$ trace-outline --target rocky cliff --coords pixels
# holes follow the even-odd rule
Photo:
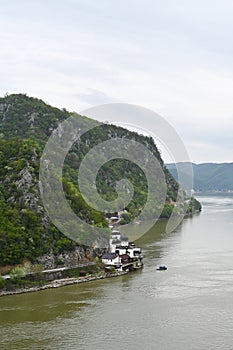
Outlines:
[[[52,107],[37,99],[21,94],[15,94],[0,98],[0,235],[0,266],[19,264],[25,259],[33,262],[41,262],[46,267],[52,268],[60,264],[68,266],[75,262],[93,258],[100,253],[93,251],[93,247],[84,247],[63,235],[51,222],[43,206],[39,188],[39,175],[40,159],[46,142],[54,129],[72,115],[69,112]],[[62,179],[63,187],[67,199],[76,214],[94,227],[107,227],[107,222],[104,214],[90,207],[84,200],[79,191],[78,176],[78,169],[83,158],[97,143],[116,137],[124,137],[135,140],[145,145],[156,157],[164,170],[167,185],[166,206],[162,213],[162,217],[168,217],[172,209],[171,202],[175,202],[178,188],[177,183],[164,165],[159,152],[152,138],[146,137],[116,126],[100,124],[98,128],[93,129],[73,145],[65,160]],[[105,200],[113,200],[116,195],[115,187],[118,180],[122,178],[122,174],[130,180],[134,187],[134,197],[127,209],[127,220],[134,218],[138,213],[147,199],[147,185],[145,175],[136,165],[124,160],[113,160],[102,167],[97,176],[97,185],[99,192]],[[77,118],[84,118],[78,115]],[[156,212],[156,202],[154,208]]]

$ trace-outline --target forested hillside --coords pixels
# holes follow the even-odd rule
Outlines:
[[[20,263],[25,258],[32,262],[36,261],[38,257],[50,252],[56,255],[62,252],[69,252],[78,245],[66,237],[52,224],[43,206],[40,196],[39,187],[39,163],[45,144],[52,132],[62,122],[72,115],[69,112],[52,107],[37,99],[21,94],[15,94],[0,98],[0,245],[0,266]],[[100,124],[99,126],[85,134],[72,148],[66,158],[63,171],[63,186],[67,199],[75,213],[88,223],[100,227],[107,227],[107,221],[104,214],[95,210],[87,205],[80,194],[78,186],[78,169],[81,161],[93,146],[112,137],[126,137],[137,141],[145,145],[157,158],[164,169],[167,185],[167,200],[161,217],[168,217],[172,211],[178,187],[177,183],[164,166],[157,148],[152,138],[146,137],[119,127],[111,125]],[[147,199],[147,182],[144,174],[136,165],[124,160],[114,160],[104,165],[97,176],[97,186],[104,199],[111,200],[116,197],[115,186],[116,182],[124,176],[130,180],[134,187],[134,196],[132,201],[126,209],[127,211],[123,221],[130,221],[141,210]],[[78,115],[77,118],[84,118]],[[156,202],[154,206],[156,212]],[[195,200],[192,204],[196,205]]]

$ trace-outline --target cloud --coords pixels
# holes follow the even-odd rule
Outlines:
[[[117,99],[110,96],[106,94],[101,91],[95,90],[96,89],[92,89],[88,88],[86,93],[81,93],[77,94],[78,99],[80,99],[89,105],[98,105],[108,103],[113,103],[117,101]]]
[[[151,1],[127,0],[112,1],[102,0],[98,2],[75,0],[48,1],[33,2],[26,0],[14,1],[2,3],[0,17],[0,36],[1,44],[0,67],[0,91],[3,96],[7,92],[24,92],[43,99],[57,106],[77,111],[99,104],[120,101],[149,107],[166,118],[178,131],[195,157],[207,161],[213,157],[214,144],[218,142],[222,150],[218,155],[219,158],[232,160],[229,150],[233,145],[230,135],[233,130],[232,114],[233,108],[233,49],[231,36],[233,29],[232,15],[233,2],[225,0],[220,2],[206,1],[185,2],[180,0]],[[205,153],[201,147],[197,145],[205,145]],[[226,135],[221,140],[219,134]]]

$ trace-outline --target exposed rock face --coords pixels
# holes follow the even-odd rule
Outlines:
[[[47,105],[43,101],[20,94],[12,94],[0,99],[0,223],[0,266],[20,264],[25,258],[33,263],[40,262],[45,270],[63,266],[73,266],[86,261],[90,261],[97,256],[101,256],[102,251],[96,247],[105,247],[108,243],[103,234],[100,238],[97,234],[95,242],[84,240],[89,237],[87,230],[81,228],[79,243],[91,246],[96,248],[84,248],[68,238],[70,229],[73,225],[72,220],[66,229],[61,232],[58,227],[53,224],[43,206],[39,184],[40,159],[47,141],[53,131],[61,137],[63,133],[63,122],[74,114]],[[68,203],[75,214],[94,229],[97,228],[107,228],[108,224],[104,213],[88,205],[79,190],[78,171],[81,163],[90,150],[100,143],[111,139],[124,138],[143,144],[158,160],[163,168],[163,162],[159,152],[152,138],[146,137],[122,128],[112,125],[99,124],[98,127],[94,128],[84,135],[73,144],[76,137],[72,128],[69,133],[70,141],[72,146],[65,159],[62,176],[62,185]],[[111,201],[116,197],[116,184],[125,176],[134,186],[134,199],[127,207],[129,221],[138,215],[147,200],[146,192],[147,188],[145,175],[141,169],[131,162],[120,160],[108,162],[101,168],[96,179],[98,191],[104,200]],[[167,202],[175,201],[178,184],[164,167],[168,191],[167,196]],[[49,194],[59,210],[65,211],[60,202],[56,200],[56,191],[50,188]],[[88,123],[88,118],[76,115],[81,125]],[[159,208],[159,204],[153,203],[155,214]],[[52,165],[48,162],[46,166],[50,169]],[[129,187],[123,187],[127,193]],[[149,214],[153,216],[154,212],[150,211]]]
[[[9,173],[2,182],[6,186],[7,186],[10,191],[11,195],[7,200],[8,201],[18,205],[23,208],[29,208],[37,213],[44,212],[43,206],[41,204],[39,190],[39,182],[34,173],[33,172],[33,168],[28,161],[26,166],[16,175],[14,171],[9,171]],[[31,163],[35,163],[35,156],[31,161]],[[39,161],[37,158],[37,162]]]
[[[38,213],[39,212],[44,211],[42,206],[40,205],[39,204],[40,200],[39,191],[39,183],[37,179],[30,173],[29,166],[26,167],[20,171],[19,175],[19,179],[15,182],[17,187],[17,191],[22,191],[23,195],[19,198],[20,201],[24,203],[25,206]]]
[[[55,255],[51,252],[42,256],[42,257],[38,258],[38,263],[40,263],[43,267],[43,269],[52,269],[56,268],[60,266],[69,267],[75,266],[83,263],[93,261],[94,258],[98,256],[98,257],[103,256],[101,255],[105,253],[105,249],[95,249],[80,247],[76,247],[73,251],[65,252],[59,255]]]
[[[17,189],[19,190],[23,190],[23,191],[27,190],[32,186],[33,182],[33,178],[27,166],[26,168],[22,169],[19,174],[19,179],[20,180],[16,181]]]

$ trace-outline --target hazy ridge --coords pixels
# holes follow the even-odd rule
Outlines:
[[[224,192],[229,191],[233,191],[233,162],[231,163],[204,163],[198,164],[190,163],[192,164],[194,179],[194,187],[193,185],[195,191],[222,191]],[[178,180],[177,171],[175,163],[169,163],[165,165],[177,181]],[[184,175],[186,173],[187,163],[183,162],[184,163],[179,163],[179,168]]]

